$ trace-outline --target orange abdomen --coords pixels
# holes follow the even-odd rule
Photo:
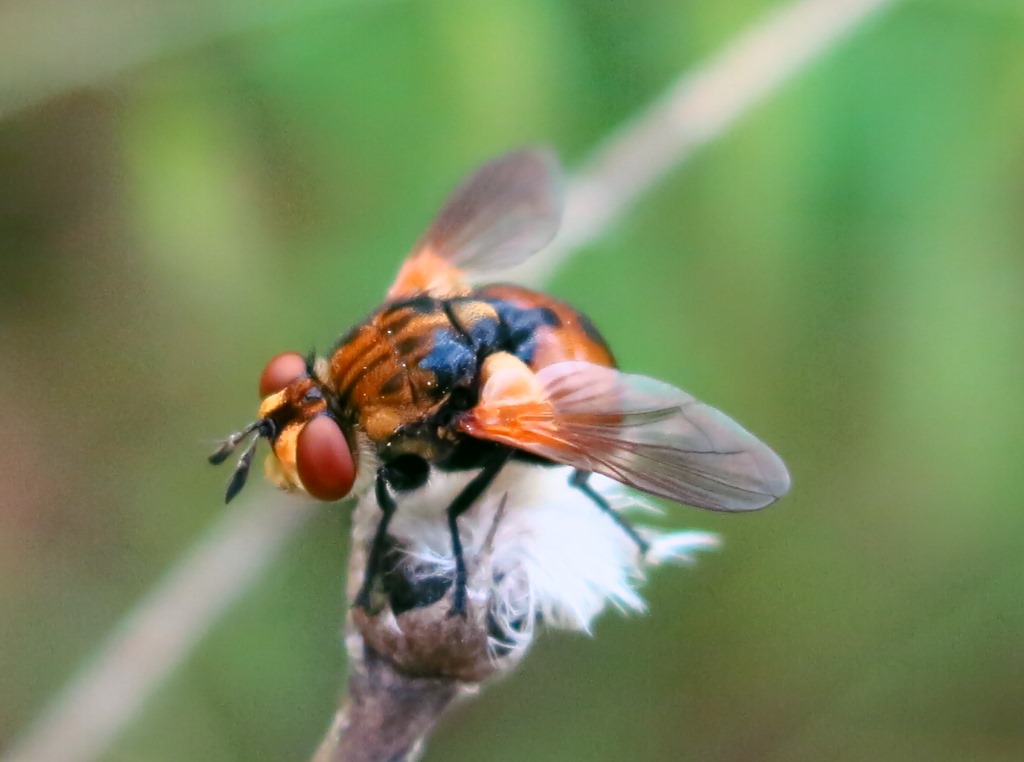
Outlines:
[[[509,303],[523,310],[541,308],[549,310],[557,319],[550,325],[542,325],[536,328],[536,349],[526,363],[533,369],[537,370],[557,362],[569,360],[585,361],[608,367],[616,367],[615,359],[609,347],[589,318],[568,304],[541,293],[520,286],[508,284],[497,284],[480,288],[475,295],[486,300],[498,300]]]

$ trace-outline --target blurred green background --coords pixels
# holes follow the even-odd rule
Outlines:
[[[605,615],[593,639],[549,633],[517,673],[450,716],[431,744],[427,760],[1024,760],[1024,4],[1018,0],[923,0],[895,4],[647,194],[624,222],[580,253],[549,287],[593,316],[627,368],[669,380],[733,414],[782,453],[795,477],[792,495],[763,513],[733,518],[673,507],[665,523],[721,531],[727,546],[692,570],[658,569],[647,588],[649,616]],[[0,744],[11,741],[172,563],[219,515],[225,474],[204,464],[213,442],[252,417],[261,365],[280,349],[324,347],[378,302],[399,262],[456,179],[484,159],[524,143],[551,143],[573,168],[615,127],[776,3],[761,0],[622,3],[611,0],[252,2],[0,2],[0,397],[5,433],[0,465]],[[340,641],[348,518],[342,508],[324,510],[154,697],[105,760],[303,760],[313,751],[335,707],[345,666]]]

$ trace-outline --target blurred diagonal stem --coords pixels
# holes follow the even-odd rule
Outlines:
[[[192,648],[226,610],[258,578],[312,514],[309,506],[281,505],[271,498],[240,503],[227,512],[128,617],[72,683],[65,688],[16,746],[2,757],[3,762],[86,762],[102,755],[129,723],[161,680],[184,660]],[[602,233],[645,191],[702,145],[723,133],[732,123],[871,14],[896,0],[803,0],[777,10],[745,31],[720,53],[671,85],[663,96],[610,136],[569,182],[564,228],[551,248],[511,276],[529,283],[542,283],[567,262],[572,253]],[[352,745],[341,742],[343,735],[354,733],[351,695],[341,708],[316,762],[350,762],[354,759],[417,758],[424,736],[449,703],[445,689],[438,691],[435,709],[408,720],[423,723],[399,756],[383,731],[362,735],[359,756],[352,756]],[[367,690],[366,662],[355,664],[350,686]],[[384,705],[383,711],[402,713],[401,704]]]
[[[864,19],[895,0],[806,0],[785,6],[744,31],[715,56],[673,83],[659,99],[614,133],[592,155],[570,182],[565,216],[559,235],[546,251],[512,273],[512,278],[534,283],[545,283],[578,249],[600,235],[644,192],[701,146],[723,133],[729,126]]]
[[[163,678],[184,660],[208,629],[274,560],[289,537],[293,536],[312,514],[313,506],[304,503],[288,504],[271,494],[229,510],[180,560],[127,617],[85,668],[61,693],[23,739],[2,758],[7,761],[68,762],[97,759],[109,748]]]

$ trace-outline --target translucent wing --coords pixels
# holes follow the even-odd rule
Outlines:
[[[440,297],[465,294],[475,276],[517,265],[549,243],[558,230],[562,211],[561,173],[553,152],[543,149],[523,149],[503,156],[482,166],[453,192],[403,265],[387,297],[394,299],[425,293]]]
[[[770,504],[787,492],[791,483],[786,467],[774,452],[729,417],[666,383],[589,363],[572,361],[550,365],[528,380],[512,362],[487,378],[479,405],[468,414],[463,429],[475,437],[503,443],[584,470],[600,473],[643,491],[695,507],[726,511],[754,510]]]

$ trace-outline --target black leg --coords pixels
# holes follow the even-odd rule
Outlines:
[[[486,460],[482,471],[470,481],[448,507],[447,516],[456,568],[455,585],[452,610],[448,614],[454,616],[466,616],[467,580],[467,570],[457,523],[457,518],[463,513],[468,510],[493,481],[514,452],[510,449],[499,449]]]
[[[580,490],[592,500],[598,508],[612,519],[630,538],[637,546],[642,556],[646,555],[649,549],[649,543],[642,538],[632,525],[619,515],[609,504],[588,482],[591,473],[577,469],[570,478],[570,484]]]
[[[366,610],[370,607],[370,593],[374,579],[379,572],[382,558],[385,550],[388,525],[396,509],[396,504],[388,489],[385,467],[378,470],[375,486],[376,497],[383,514],[379,522],[370,548],[364,573],[364,580],[355,601],[355,605]]]

